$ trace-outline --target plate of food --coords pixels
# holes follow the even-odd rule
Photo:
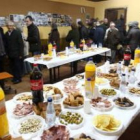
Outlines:
[[[43,61],[48,61],[52,60],[52,57],[48,55],[44,55],[43,57]]]
[[[52,97],[55,102],[58,101],[58,102],[61,101],[61,100],[63,97],[62,91],[58,88],[53,86],[54,85],[44,85],[43,88],[44,98],[47,99],[48,97]]]
[[[17,127],[15,129],[15,133],[18,135],[22,136],[23,139],[30,139],[37,136],[39,134],[43,131],[45,123],[45,121],[42,117],[34,115],[30,116],[28,116],[24,118],[19,121]]]
[[[102,97],[98,97],[95,99],[91,99],[90,103],[91,103],[93,109],[100,111],[110,111],[113,107],[113,103],[107,99]]]
[[[15,96],[14,95],[13,101],[16,103],[32,103],[32,96],[31,92],[23,92],[25,93],[21,93]]]
[[[75,75],[76,77],[77,78],[80,80],[83,80],[84,78],[84,74],[79,74]]]
[[[62,125],[56,125],[58,126],[54,126],[48,129],[43,131],[43,133],[41,137],[41,140],[69,140],[69,135],[70,135],[69,131],[66,126]]]
[[[116,96],[118,91],[112,88],[101,88],[103,89],[99,89],[101,90],[99,91],[102,96],[105,97],[112,97]]]
[[[132,95],[140,96],[140,88],[135,87],[131,87],[130,89],[129,87],[129,93]]]
[[[133,109],[135,106],[134,102],[132,102],[129,98],[125,97],[119,97],[115,99],[114,100],[115,106],[121,109]]]
[[[103,134],[113,134],[118,132],[122,130],[123,126],[122,122],[114,117],[113,115],[107,114],[99,114],[101,115],[96,115],[93,119],[93,125],[94,129]]]
[[[110,74],[106,73],[101,73],[101,77],[103,78],[107,78],[105,79],[111,80],[112,78],[116,78],[120,76],[116,73],[108,73]]]
[[[33,109],[35,114],[40,116],[45,119],[46,119],[46,117],[47,111],[46,113],[47,105],[48,105],[47,102],[42,102],[44,103],[39,103],[36,105],[37,104],[33,104]],[[54,104],[54,107],[56,116],[59,116],[60,112],[61,114],[62,107],[61,109],[61,104]]]
[[[33,112],[33,108],[32,104],[28,103],[24,103],[20,104],[16,104],[16,105],[13,110],[12,115],[13,113],[13,117],[17,118],[21,118],[26,116],[31,115],[35,112]]]
[[[119,77],[115,78],[112,78],[112,80],[110,80],[110,86],[116,89],[119,89],[121,80],[120,79]]]
[[[72,93],[68,95],[69,96],[65,98],[63,102],[64,107],[71,109],[78,109],[82,107],[83,107],[84,102],[84,98],[83,95],[82,95],[78,92],[74,93]]]
[[[84,119],[82,114],[74,111],[64,111],[66,112],[62,112],[59,117],[59,120],[60,124],[67,126],[72,129],[77,129],[82,127],[84,123]]]
[[[109,82],[107,79],[103,78],[101,78],[97,77],[95,83],[100,86],[103,86],[110,83]]]
[[[96,137],[98,136],[93,136],[93,134],[91,133],[86,134],[88,133],[84,134],[86,133],[80,133],[82,134],[75,135],[74,137],[69,138],[69,140],[98,140],[100,139]]]

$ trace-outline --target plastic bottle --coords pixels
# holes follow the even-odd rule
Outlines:
[[[121,61],[119,61],[119,63],[117,65],[117,74],[120,75],[121,75]]]
[[[52,100],[52,99],[50,96],[48,99],[47,111],[47,115],[45,116],[47,116],[46,121],[47,119],[47,123],[49,127],[53,126],[55,123],[56,116],[54,106]]]
[[[89,77],[86,82],[85,89],[86,89],[85,92],[86,98],[92,99],[93,93],[91,82],[91,79]]]
[[[57,50],[57,46],[54,40],[53,45],[53,49]]]
[[[8,121],[7,116],[5,104],[5,96],[3,91],[0,86],[0,140],[5,140],[3,139],[8,140],[10,140],[9,129]]]
[[[122,93],[126,93],[126,86],[127,84],[125,74],[122,74],[122,76],[120,84],[120,90]]]
[[[131,73],[129,79],[129,84],[135,84],[135,82],[137,79],[135,76],[135,71],[134,67],[131,71]]]
[[[30,76],[31,92],[32,90],[33,99],[33,103],[37,105],[38,103],[43,102],[44,99],[43,94],[43,76],[39,69],[38,70],[38,65],[37,64],[33,64],[33,68],[34,67],[32,72]]]
[[[51,56],[53,55],[53,46],[50,42],[48,45],[48,55]]]
[[[73,41],[70,42],[70,46],[72,49],[75,45]]]
[[[70,55],[69,54],[69,50],[68,47],[65,48],[66,56]]]
[[[96,67],[94,63],[93,64],[93,59],[91,58],[89,58],[89,62],[86,64],[85,69],[85,92],[89,92],[89,89],[92,91],[90,91],[93,95],[94,92],[95,84],[96,68]],[[90,82],[90,84],[88,83]],[[89,80],[90,78],[90,81]]]
[[[130,65],[131,57],[131,50],[129,46],[130,45],[128,45],[124,53],[124,64],[125,66],[129,66]]]
[[[56,58],[56,50],[57,49],[53,48],[53,58]]]
[[[140,48],[139,45],[135,51],[134,63],[136,66],[139,62],[140,64]]]

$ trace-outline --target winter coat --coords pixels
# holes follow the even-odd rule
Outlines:
[[[29,26],[28,27],[28,34],[27,41],[29,42],[30,50],[29,48],[30,52],[39,52],[41,49],[41,43],[40,38],[39,31],[36,25],[32,24]]]
[[[54,41],[59,49],[60,46],[60,35],[57,29],[53,29],[49,35],[49,40],[48,41],[53,44]]]
[[[136,46],[140,45],[140,29],[138,27],[134,27],[131,29],[130,30],[127,36],[128,43],[130,46],[130,47],[132,50],[133,51],[138,47]]]
[[[78,29],[73,29],[71,30],[70,30],[66,38],[66,41],[70,43],[72,41],[73,41],[77,48],[78,46],[79,48],[79,43],[80,37]]]
[[[21,33],[15,29],[14,29],[11,34],[10,36],[9,33],[10,32],[6,32],[5,36],[5,40],[6,46],[5,46],[7,54],[10,58],[13,58],[22,56],[23,58],[23,51],[24,47]]]
[[[80,41],[82,39],[86,39],[85,40],[89,38],[88,29],[84,26],[83,26],[79,28],[80,37]]]
[[[112,50],[117,50],[117,46],[120,42],[120,35],[118,30],[114,29],[110,29],[107,34],[106,43],[108,48],[110,48]]]

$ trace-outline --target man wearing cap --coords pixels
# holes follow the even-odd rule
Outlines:
[[[132,59],[134,59],[134,53],[135,49],[139,46],[137,45],[140,45],[140,30],[138,26],[140,24],[136,21],[132,21],[134,22],[131,22],[127,25],[130,27],[127,37],[127,41],[128,43],[126,44],[130,45],[132,55]]]
[[[13,81],[14,84],[16,84],[20,82],[21,82],[21,65],[22,67],[21,61],[22,63],[21,59],[23,58],[23,51],[24,47],[22,38],[21,33],[14,28],[14,23],[11,21],[10,20],[7,24],[8,31],[6,32],[5,37],[5,46],[8,57],[9,58],[11,67],[10,68],[12,69],[12,73],[14,77],[12,81]]]

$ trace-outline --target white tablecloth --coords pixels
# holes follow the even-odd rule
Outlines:
[[[43,59],[35,61],[34,62],[34,58],[32,57],[26,59],[24,60],[30,63],[33,63],[46,65],[48,69],[63,65],[68,63],[83,59],[89,57],[99,54],[104,54],[106,51],[109,55],[110,53],[110,49],[106,48],[100,48],[102,49],[98,49],[93,52],[89,52],[82,54],[76,54],[78,53],[71,55],[67,56],[69,57],[62,58],[58,57],[51,59],[53,60],[47,61],[43,61]]]
[[[92,113],[90,114],[85,114],[83,108],[76,110],[78,112],[82,113],[85,120],[84,126],[79,129],[74,130],[70,130],[70,135],[73,136],[77,134],[81,134],[82,132],[86,134],[86,133],[91,134],[99,139],[96,140],[117,140],[128,127],[130,124],[135,118],[138,114],[140,110],[140,97],[132,95],[128,94],[130,93],[123,94],[119,92],[118,96],[125,96],[132,100],[135,103],[136,107],[130,110],[123,110],[118,108],[114,106],[112,110],[107,112],[103,112],[97,111],[93,109],[91,109]],[[93,126],[93,117],[98,114],[102,114],[101,113],[109,114],[113,115],[123,123],[123,128],[119,133],[110,135],[105,135],[101,134],[94,129]],[[14,119],[14,117],[12,117],[12,112],[15,105],[14,101],[12,100],[6,102],[7,112],[9,120],[10,128],[10,132],[13,136],[17,137],[16,136],[13,132],[14,129],[16,129],[16,125],[19,120],[18,119]],[[59,82],[53,85],[63,90],[64,86],[63,87],[63,82]],[[81,87],[81,91],[84,96],[84,88],[81,86],[84,82],[84,80],[81,80],[78,86]],[[31,139],[34,140],[39,140],[39,137],[35,137],[37,138]],[[110,86],[108,85],[104,85],[106,86],[102,86],[103,89],[103,87],[106,88]],[[70,109],[67,109],[63,108],[63,105],[62,107],[63,111],[68,110]],[[64,97],[66,97],[66,94],[64,94]],[[101,88],[101,86],[98,87]]]

